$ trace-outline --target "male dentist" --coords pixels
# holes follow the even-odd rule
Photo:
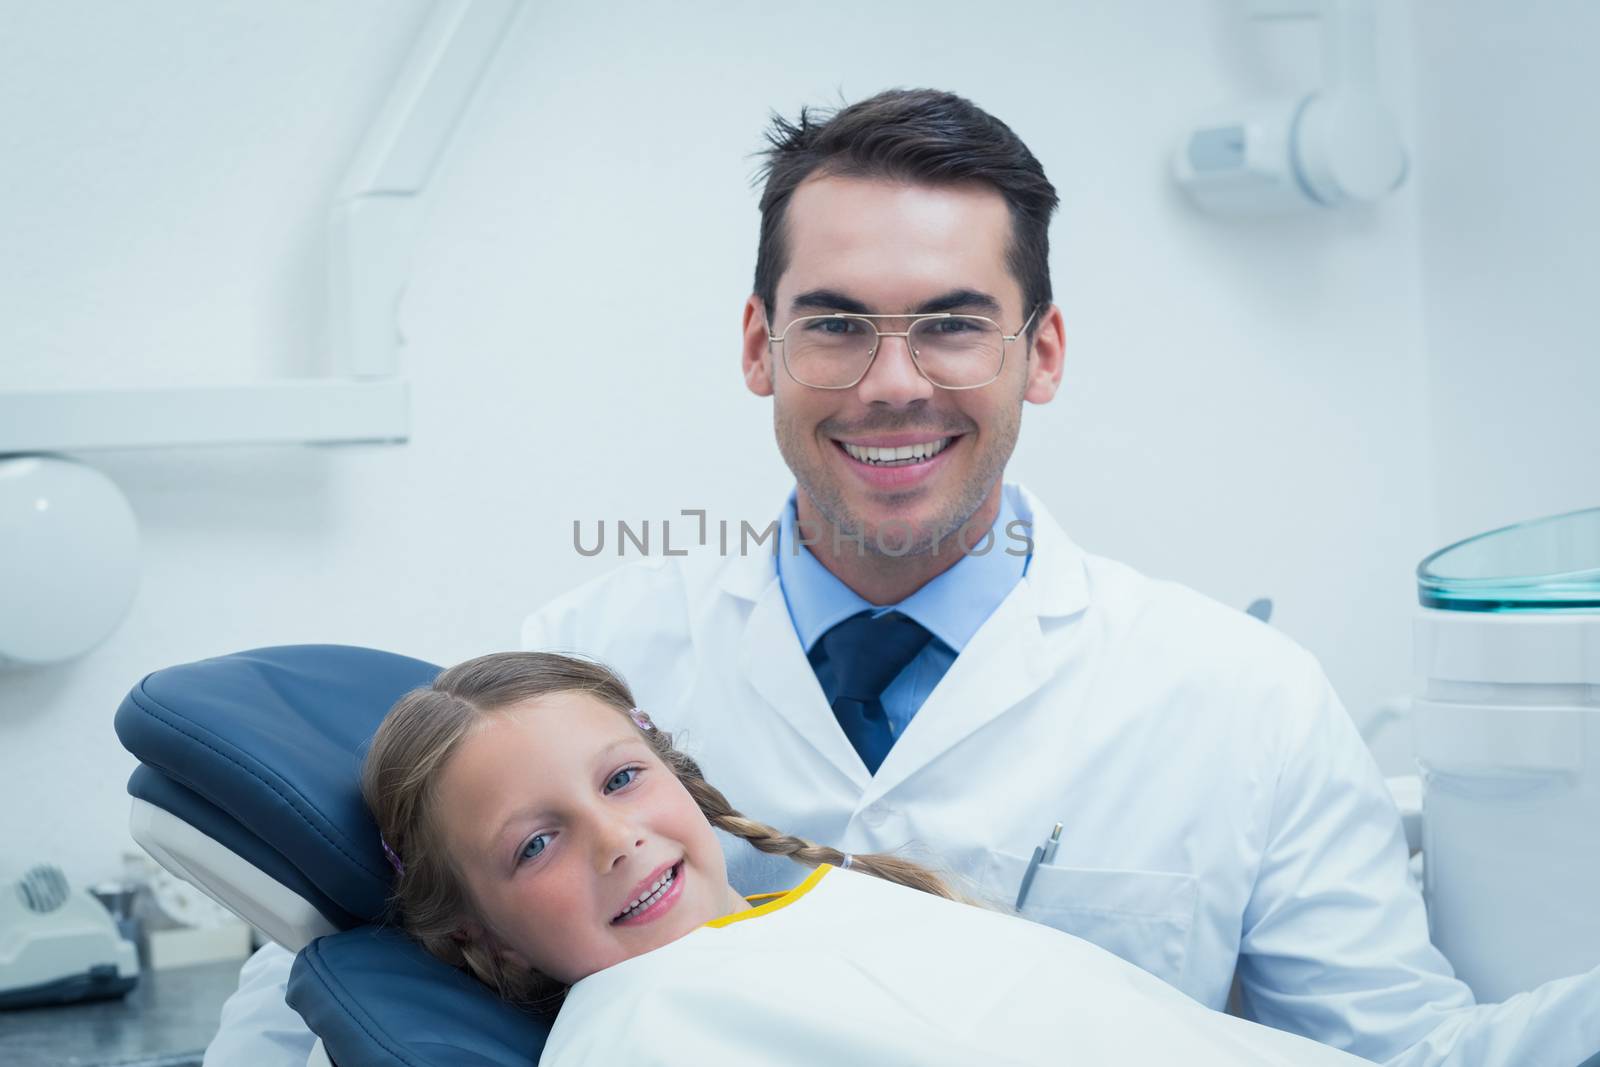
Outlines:
[[[828,116],[776,122],[770,140],[754,291],[744,305],[742,371],[750,392],[771,399],[778,447],[797,481],[772,541],[628,565],[533,614],[522,633],[525,646],[590,653],[619,668],[657,721],[683,735],[711,779],[751,815],[856,853],[916,845],[1032,918],[1097,942],[1220,1011],[1236,974],[1246,1015],[1382,1063],[1572,1067],[1600,1049],[1600,969],[1494,1006],[1479,1006],[1431,944],[1397,815],[1375,765],[1313,657],[1244,613],[1078,549],[1033,495],[1002,482],[1026,402],[1048,403],[1061,382],[1065,327],[1049,289],[1047,227],[1058,198],[1034,156],[1006,126],[962,98],[934,91],[889,91]],[[271,957],[255,961],[206,1062],[294,1063],[249,1041],[282,1002]],[[1047,863],[1028,862],[1057,822],[1063,827]]]

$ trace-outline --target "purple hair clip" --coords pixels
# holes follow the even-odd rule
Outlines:
[[[648,714],[642,709],[635,707],[630,709],[629,714],[633,722],[643,731],[648,733],[656,731],[656,727]]]
[[[394,869],[397,875],[403,876],[404,872],[404,865],[399,857],[386,840],[380,835],[380,841],[384,853],[389,862]]]

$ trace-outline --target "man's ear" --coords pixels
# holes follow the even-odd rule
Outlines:
[[[1024,399],[1035,404],[1048,403],[1055,395],[1060,385],[1064,369],[1064,318],[1058,306],[1052,303],[1042,313],[1036,328],[1026,368],[1027,379],[1025,385]]]
[[[742,373],[748,389],[755,395],[765,397],[772,396],[774,391],[771,347],[768,341],[768,323],[764,303],[759,296],[753,294],[747,299],[743,313]]]

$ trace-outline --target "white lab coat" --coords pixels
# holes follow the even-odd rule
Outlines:
[[[852,853],[913,847],[972,879],[999,900],[1014,899],[1029,858],[1057,820],[1065,825],[1058,851],[1033,882],[1022,914],[1096,943],[1218,1010],[1224,1009],[1237,963],[1243,1005],[1250,1018],[1397,1066],[1572,1067],[1600,1047],[1600,969],[1493,1008],[1478,1008],[1429,940],[1421,897],[1407,877],[1403,827],[1375,764],[1315,659],[1277,630],[1184,588],[1081,551],[1027,491],[1007,486],[1035,544],[1028,571],[963,651],[871,776],[836,723],[792,626],[770,549],[638,561],[564,596],[528,618],[523,647],[592,654],[624,674],[640,703],[699,760],[708,778],[749,816]]]
[[[793,629],[769,547],[722,559],[712,552],[632,562],[556,600],[524,624],[523,647],[588,653],[619,669],[656,721],[672,731],[737,807],[784,830],[856,852],[912,847],[971,878],[998,899],[1014,899],[1028,858],[1057,820],[1066,825],[1054,862],[1038,871],[1022,914],[1108,948],[1212,1008],[1224,1008],[1236,966],[1248,1016],[1395,1067],[1572,1067],[1600,1048],[1600,970],[1482,1009],[1429,942],[1421,897],[1408,879],[1402,825],[1374,763],[1314,658],[1279,632],[1234,609],[1077,548],[1031,495],[1008,486],[1035,542],[1028,572],[975,635],[871,776],[835,722]]]
[[[1035,923],[922,894],[860,873],[821,868],[791,895],[599,972],[571,989],[540,1059],[540,1067],[760,1064],[767,1067],[861,1064],[930,1067],[1182,1064],[1188,1067],[1357,1067],[1363,1061],[1308,1040],[1208,1010],[1154,977],[1084,941]]]

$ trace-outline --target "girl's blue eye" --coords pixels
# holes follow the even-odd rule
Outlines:
[[[617,771],[606,783],[606,793],[614,792],[627,786],[636,778],[640,768],[630,767]]]
[[[534,836],[524,847],[519,856],[519,860],[524,861],[536,858],[547,847],[548,835],[540,834]]]

